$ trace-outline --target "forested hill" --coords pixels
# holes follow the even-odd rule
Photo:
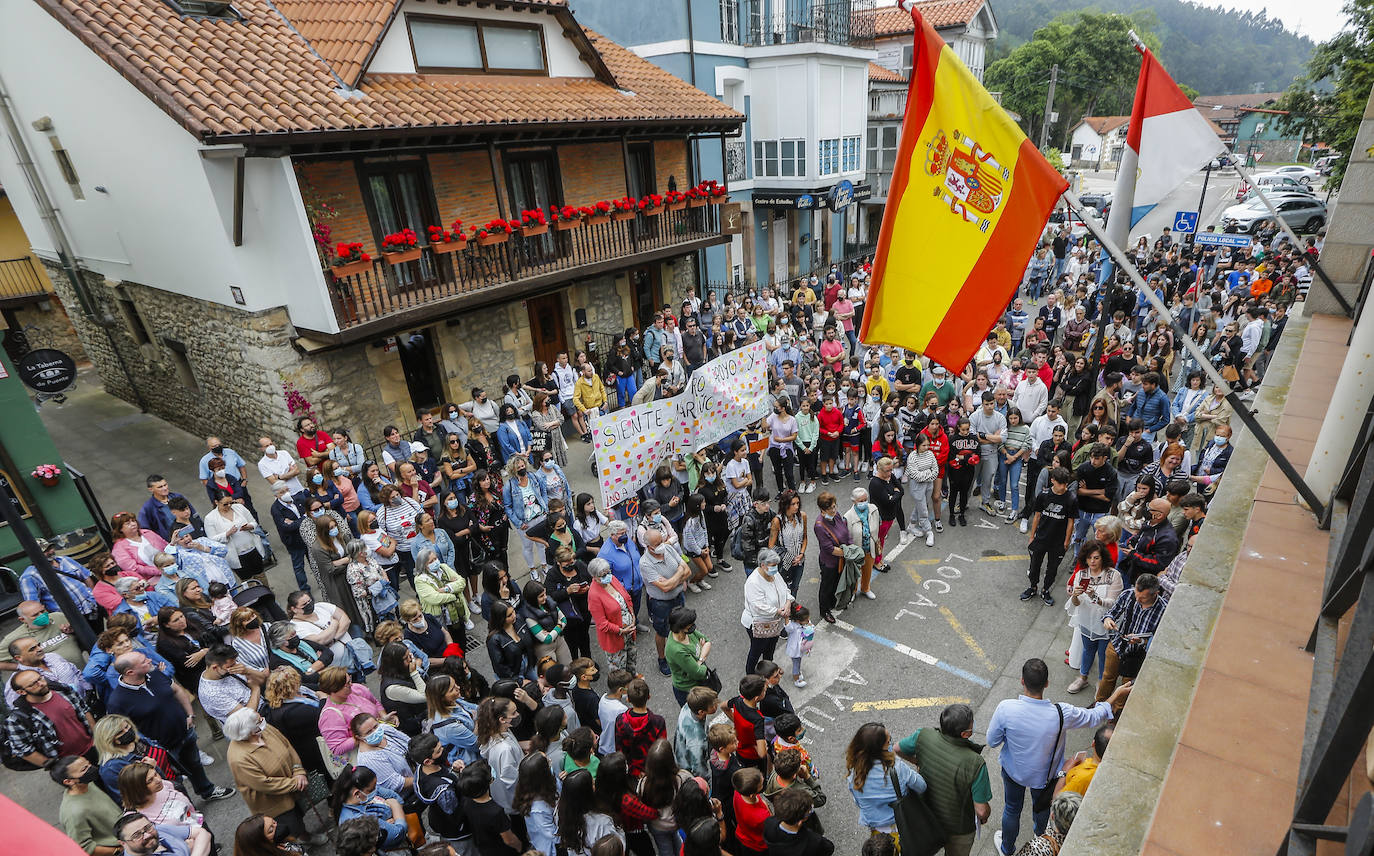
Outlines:
[[[1178,0],[991,0],[1000,33],[994,48],[996,59],[1030,39],[1035,30],[1066,11],[1087,10],[1135,15],[1144,12],[1144,24],[1162,39],[1161,60],[1177,81],[1207,94],[1283,91],[1301,74],[1316,45],[1311,40],[1286,30],[1278,20],[1259,13],[1220,10]]]

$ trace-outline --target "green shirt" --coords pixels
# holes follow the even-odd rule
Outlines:
[[[934,392],[940,407],[946,407],[955,396],[955,383],[947,377],[942,385],[937,387],[933,381],[927,381],[921,388],[919,401],[923,404],[930,393]]]
[[[594,751],[590,758],[588,766],[584,768],[577,764],[571,756],[565,753],[562,770],[565,774],[581,769],[586,769],[594,778],[598,770],[600,761],[598,756]]]
[[[984,763],[972,782],[971,789],[972,798],[975,803],[990,803],[992,796],[987,768]],[[921,729],[919,728],[898,744],[899,751],[907,755],[914,755],[916,751],[916,741]]]
[[[87,853],[92,853],[97,846],[120,846],[113,833],[113,827],[123,812],[108,796],[92,783],[84,794],[65,793],[60,806],[59,818],[63,831]]]
[[[665,645],[665,657],[669,666],[674,687],[680,690],[688,690],[696,686],[706,677],[707,667],[698,660],[699,652],[708,639],[699,632],[693,632],[687,636],[685,642],[679,642],[671,634],[667,639]]]

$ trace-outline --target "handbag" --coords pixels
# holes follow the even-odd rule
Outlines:
[[[723,688],[723,683],[716,669],[708,667],[705,677],[699,681],[698,686],[703,686],[717,693],[721,692]]]
[[[1045,812],[1050,809],[1054,796],[1054,786],[1056,778],[1054,759],[1059,752],[1059,747],[1064,735],[1063,711],[1058,703],[1053,703],[1058,717],[1058,729],[1055,742],[1050,756],[1050,767],[1047,771],[1045,782],[1038,794],[1033,794],[1032,808],[1033,812]]]
[[[750,632],[754,638],[774,638],[780,636],[783,626],[782,618],[778,617],[770,619],[754,621],[751,625]]]
[[[911,792],[903,794],[894,767],[888,774],[897,798],[891,805],[894,810],[895,819],[902,856],[932,856],[940,851],[946,843],[946,832],[922,794]]]
[[[1239,373],[1234,365],[1229,363],[1222,367],[1220,373],[1222,378],[1229,383],[1233,383],[1239,381]]]

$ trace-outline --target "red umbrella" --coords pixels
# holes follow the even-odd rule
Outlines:
[[[24,842],[24,850],[51,856],[85,856],[84,851],[60,830],[40,819],[23,807],[0,794],[0,826],[7,840]]]

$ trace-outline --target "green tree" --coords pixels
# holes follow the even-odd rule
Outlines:
[[[1289,113],[1279,118],[1280,127],[1287,131],[1301,131],[1306,141],[1327,143],[1335,154],[1344,156],[1333,167],[1331,186],[1339,186],[1352,151],[1357,131],[1374,83],[1374,0],[1348,0],[1342,11],[1350,18],[1347,26],[1331,40],[1319,45],[1308,64],[1306,74],[1291,85],[1276,107]]]
[[[1139,56],[1128,33],[1133,29],[1152,50],[1159,50],[1159,39],[1149,29],[1154,17],[1148,11],[1130,16],[1092,12],[1074,12],[1061,15],[1034,32],[1031,39],[988,67],[985,77],[989,89],[1002,91],[1002,105],[1019,114],[1030,139],[1039,142],[1051,68],[1056,63],[1060,68],[1053,109],[1060,115],[1050,129],[1049,143],[1067,148],[1069,132],[1084,116],[1129,114],[1139,68]]]

